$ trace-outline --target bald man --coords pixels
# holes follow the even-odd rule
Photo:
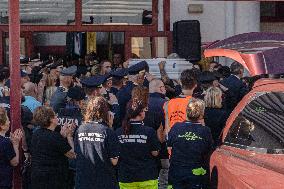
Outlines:
[[[150,95],[152,93],[158,93],[163,95],[163,99],[165,97],[166,91],[165,86],[161,79],[153,79],[149,84],[149,91]]]
[[[33,113],[36,108],[42,105],[35,97],[37,96],[37,88],[35,84],[31,82],[28,82],[23,85],[23,88],[24,86],[23,93],[25,98],[23,99],[25,99],[23,103],[21,104],[24,106],[25,106]]]
[[[161,168],[159,176],[159,189],[166,189],[168,184],[168,179],[167,181],[168,176],[169,162],[169,157],[166,146],[165,139],[164,131],[165,119],[163,108],[164,103],[167,101],[165,98],[166,91],[164,83],[159,79],[153,79],[149,84],[149,99],[148,110],[145,117],[144,121],[145,125],[147,125],[153,127],[157,132],[158,137],[161,143],[161,153],[160,151]]]
[[[35,84],[31,82],[26,82],[28,83],[23,84],[23,92],[25,96],[31,96],[35,98],[37,97],[37,88]]]

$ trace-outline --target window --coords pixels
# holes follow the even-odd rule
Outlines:
[[[260,4],[260,8],[261,22],[284,22],[284,2],[261,2]]]
[[[20,19],[21,24],[42,25],[66,25],[69,20],[75,20],[75,0],[20,0]],[[2,1],[0,3],[0,24],[8,24],[8,0]]]
[[[103,0],[105,1],[97,0],[89,0],[82,4],[82,15],[83,23],[92,24],[104,24],[127,25],[147,25],[152,23],[152,0],[114,0],[116,1],[110,0]]]
[[[131,46],[132,58],[140,58],[144,59],[157,58],[164,58],[168,56],[167,41],[167,37],[132,37],[131,40]]]
[[[268,93],[257,93],[251,102],[249,102],[237,117],[233,123],[231,127],[225,140],[225,144],[239,148],[257,152],[261,153],[276,154],[284,154],[284,92],[270,92]]]
[[[4,46],[4,62],[7,66],[9,63],[9,38],[7,37],[5,37]],[[20,38],[20,56],[25,57],[26,55],[26,48],[24,47],[26,47],[25,43],[26,44],[25,38]]]
[[[151,58],[152,56],[152,38],[148,37],[132,37],[131,41],[132,51],[132,58],[140,58],[144,59]]]

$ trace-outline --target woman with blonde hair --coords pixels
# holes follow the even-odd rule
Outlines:
[[[205,95],[204,99],[205,103],[205,113],[204,117],[205,125],[209,127],[211,130],[212,135],[215,145],[217,145],[219,141],[219,137],[223,128],[224,128],[226,121],[228,117],[228,113],[222,107],[222,96],[223,94],[220,88],[216,87],[210,87],[205,91]]]
[[[173,187],[175,189],[200,189],[204,187],[205,183],[205,176],[208,170],[208,163],[207,159],[211,151],[213,142],[210,130],[210,128],[202,125],[204,113],[205,105],[202,100],[191,98],[186,110],[187,116],[187,120],[183,122],[179,122],[174,124],[169,133],[167,142],[168,148],[171,153],[169,173],[169,182]]]
[[[48,105],[49,105],[50,101],[50,100],[52,96],[55,92],[57,88],[56,86],[56,82],[57,78],[51,74],[49,74],[46,76],[46,80],[45,87],[43,97],[43,104]]]
[[[85,111],[84,122],[78,129],[75,135],[75,152],[77,153],[76,166],[76,175],[75,188],[86,189],[92,188],[95,189],[118,189],[118,183],[116,177],[114,166],[117,164],[119,155],[119,149],[118,151],[119,144],[117,136],[111,128],[113,121],[113,116],[109,108],[108,102],[104,98],[99,96],[100,97],[94,97],[89,100]]]

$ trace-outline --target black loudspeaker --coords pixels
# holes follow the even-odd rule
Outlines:
[[[185,58],[191,62],[197,62],[201,60],[201,39],[200,28],[200,24],[198,20],[184,20],[176,22],[173,25],[173,51],[178,54],[181,58]]]

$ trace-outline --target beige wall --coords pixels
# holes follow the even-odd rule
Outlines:
[[[174,22],[181,20],[199,20],[201,32],[202,42],[211,42],[217,40],[221,40],[227,37],[242,33],[251,32],[258,32],[260,27],[259,24],[260,17],[259,2],[249,1],[207,1],[185,0],[171,0],[171,29]],[[198,4],[203,6],[203,11],[199,13],[188,13],[188,7],[191,4]]]

